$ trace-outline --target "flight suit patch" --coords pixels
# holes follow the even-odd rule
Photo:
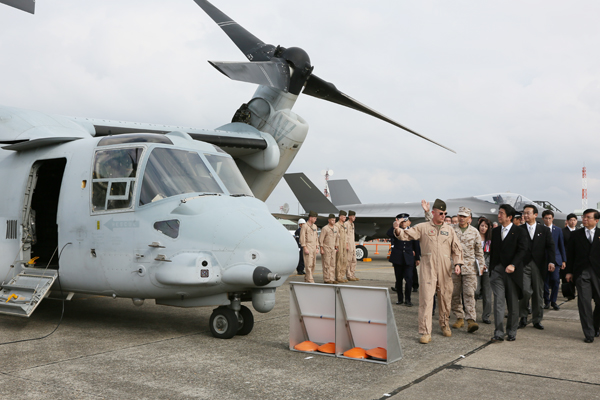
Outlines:
[[[443,235],[447,236],[450,234],[448,232],[444,231],[440,231],[440,234]]]
[[[428,231],[428,235],[433,236],[437,235],[436,234],[436,230],[437,229],[433,228]]]

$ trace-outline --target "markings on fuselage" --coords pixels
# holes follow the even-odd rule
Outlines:
[[[103,225],[112,231],[112,230],[118,228],[138,228],[139,226],[139,221],[132,220],[128,221],[114,221],[112,218]]]

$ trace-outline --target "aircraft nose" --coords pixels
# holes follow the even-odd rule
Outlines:
[[[244,253],[244,258],[253,264],[264,267],[285,279],[288,276],[293,273],[298,263],[299,252],[297,244],[292,235],[278,222],[274,218],[272,223],[266,224],[243,240],[240,244],[240,248]]]

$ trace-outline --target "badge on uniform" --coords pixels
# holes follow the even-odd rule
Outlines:
[[[432,236],[435,235],[436,235],[436,229],[433,228],[429,230],[428,235]]]
[[[440,231],[440,234],[447,236],[449,235],[449,232],[445,231]]]

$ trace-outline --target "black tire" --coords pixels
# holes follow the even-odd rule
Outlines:
[[[226,339],[230,339],[237,333],[239,324],[238,319],[235,313],[232,309],[225,307],[220,307],[214,310],[210,318],[209,325],[211,332],[215,338]]]
[[[254,319],[253,315],[251,311],[248,307],[242,305],[240,310],[238,313],[238,321],[239,325],[238,330],[236,334],[239,335],[248,335],[252,331],[254,323]]]
[[[357,261],[362,261],[363,259],[368,257],[368,252],[365,246],[361,245],[357,245],[355,250],[356,254]]]

